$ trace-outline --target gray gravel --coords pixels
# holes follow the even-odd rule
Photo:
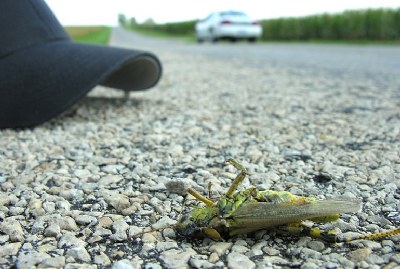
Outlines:
[[[179,42],[152,40],[119,30],[114,32],[112,43],[124,47],[147,48],[160,56],[164,66],[164,76],[158,86],[146,92],[133,93],[125,100],[121,92],[98,87],[71,110],[55,120],[31,130],[0,130],[0,267],[39,268],[298,268],[392,268],[400,267],[399,236],[379,241],[362,240],[347,244],[330,245],[308,237],[299,238],[270,231],[262,231],[221,242],[206,239],[199,241],[177,237],[172,229],[146,234],[139,238],[132,237],[143,229],[174,224],[179,216],[184,198],[183,189],[190,186],[206,194],[208,182],[213,184],[213,196],[224,192],[229,186],[237,171],[223,162],[231,156],[246,165],[251,176],[244,183],[263,189],[288,190],[295,194],[326,198],[341,195],[363,199],[362,212],[344,215],[339,221],[319,226],[325,230],[333,229],[346,234],[373,232],[400,227],[400,187],[400,76],[382,76],[364,72],[355,65],[343,74],[297,61],[292,66],[288,60],[271,63],[266,59],[256,62],[254,56],[244,54],[252,49],[250,44],[219,44],[216,48],[231,51],[231,47],[242,54],[231,58],[215,56],[211,45],[189,45]]]

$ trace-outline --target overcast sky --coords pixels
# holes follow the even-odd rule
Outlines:
[[[199,0],[195,1],[187,0],[77,0],[46,0],[46,1],[63,25],[116,25],[118,14],[125,14],[128,18],[135,17],[139,23],[151,17],[158,23],[172,22],[188,20],[199,19],[204,17],[213,11],[226,10],[240,10],[245,12],[255,19],[263,19],[283,17],[301,16],[325,13],[335,13],[347,10],[385,7],[394,8],[400,8],[400,0],[280,0],[276,1],[256,0]]]

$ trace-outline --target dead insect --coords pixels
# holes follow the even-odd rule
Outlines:
[[[209,237],[215,239],[225,239],[236,235],[254,232],[260,230],[272,228],[277,228],[298,235],[310,236],[319,238],[330,243],[348,242],[361,239],[375,239],[400,234],[400,229],[396,229],[378,233],[349,237],[341,237],[331,231],[323,232],[316,228],[311,228],[303,224],[303,221],[309,220],[315,222],[330,222],[339,219],[340,214],[359,211],[361,204],[359,200],[344,198],[340,198],[325,200],[318,200],[314,198],[294,195],[287,191],[257,190],[254,186],[241,191],[236,191],[248,173],[245,166],[230,158],[227,162],[237,168],[240,172],[235,179],[226,194],[216,201],[207,198],[190,188],[186,191],[198,200],[204,203],[205,207],[196,207],[182,217],[175,226],[165,227],[149,231],[161,230],[167,228],[171,228],[177,231],[180,235],[188,237]]]

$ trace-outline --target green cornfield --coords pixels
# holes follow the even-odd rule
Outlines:
[[[326,14],[303,17],[304,18],[285,18],[262,21],[263,31],[263,40],[395,40],[400,38],[400,8],[398,9],[372,9],[356,11],[348,11],[338,14]]]

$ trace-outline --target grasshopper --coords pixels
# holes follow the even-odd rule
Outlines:
[[[189,212],[181,217],[176,225],[159,229],[172,228],[184,237],[208,237],[218,240],[266,229],[277,228],[298,235],[316,237],[330,243],[338,243],[364,239],[377,239],[400,234],[400,228],[372,234],[367,234],[350,237],[341,237],[332,231],[324,232],[316,228],[310,228],[302,223],[307,220],[315,222],[331,222],[339,219],[340,214],[360,211],[361,204],[359,200],[344,198],[337,198],[325,200],[318,200],[314,198],[294,195],[286,191],[258,190],[254,187],[250,187],[244,190],[237,191],[238,186],[243,182],[248,173],[245,167],[234,159],[230,159],[226,161],[240,171],[225,195],[214,201],[202,195],[190,187],[187,192],[206,205],[202,207],[195,207]]]

